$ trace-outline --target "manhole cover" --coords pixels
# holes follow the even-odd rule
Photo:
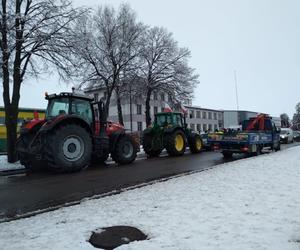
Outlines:
[[[121,245],[130,243],[131,242],[135,241],[146,240],[147,236],[137,228],[126,226],[112,226],[114,227],[110,227],[102,228],[93,232],[89,240],[89,241],[94,247],[108,250],[113,249]]]

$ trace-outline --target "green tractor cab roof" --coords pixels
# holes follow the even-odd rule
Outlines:
[[[65,92],[63,92],[59,94],[53,94],[47,95],[49,94],[45,93],[45,99],[48,100],[57,98],[61,98],[65,97],[69,98],[71,97],[83,99],[89,101],[93,101],[93,98],[83,94],[79,93]]]
[[[179,114],[184,115],[180,112],[160,112],[155,115],[166,115]]]

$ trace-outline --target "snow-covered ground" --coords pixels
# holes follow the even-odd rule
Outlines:
[[[98,228],[117,225],[127,225],[137,227],[149,236],[148,240],[123,245],[117,249],[228,249],[232,250],[263,249],[281,250],[300,249],[300,147],[294,147],[284,151],[247,159],[225,164],[204,172],[193,174],[103,198],[85,201],[78,205],[64,208],[25,219],[0,224],[0,249],[94,249],[87,241],[92,231]]]
[[[2,171],[11,170],[20,169],[24,169],[24,168],[19,162],[13,163],[8,163],[7,160],[7,156],[5,155],[0,155],[0,172]]]

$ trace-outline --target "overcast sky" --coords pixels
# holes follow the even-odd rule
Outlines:
[[[163,26],[173,33],[180,46],[190,48],[192,55],[190,65],[195,68],[200,77],[200,83],[194,94],[193,104],[206,108],[223,109],[237,109],[236,101],[234,75],[234,69],[237,73],[239,106],[241,110],[247,110],[270,113],[275,116],[285,112],[292,116],[296,103],[300,101],[300,17],[299,13],[300,7],[300,1],[286,0],[188,0],[184,1],[180,0],[130,0],[126,1],[112,0],[108,1],[94,0],[74,0],[74,6],[87,5],[95,8],[102,4],[109,4],[118,7],[121,2],[128,2],[137,13],[138,19],[146,24],[154,26]],[[27,107],[45,107],[46,103],[43,99],[45,91],[54,92],[69,90],[71,86],[67,86],[62,83],[58,84],[55,77],[45,76],[38,81],[34,80],[27,82],[22,88],[20,105]],[[4,104],[2,99],[0,105]]]

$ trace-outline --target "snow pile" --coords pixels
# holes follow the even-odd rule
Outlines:
[[[149,236],[148,240],[123,245],[117,249],[228,249],[232,250],[259,249],[285,250],[300,249],[300,147],[295,147],[284,151],[238,161],[218,166],[211,170],[178,178],[122,193],[118,195],[83,202],[79,205],[65,208],[26,219],[0,224],[0,246],[4,249],[95,249],[87,242],[92,230],[98,228],[119,225],[125,225],[137,227]]]
[[[24,168],[19,162],[13,163],[8,163],[7,160],[7,156],[5,155],[0,155],[0,172],[2,171],[11,170],[20,169],[24,169]]]

